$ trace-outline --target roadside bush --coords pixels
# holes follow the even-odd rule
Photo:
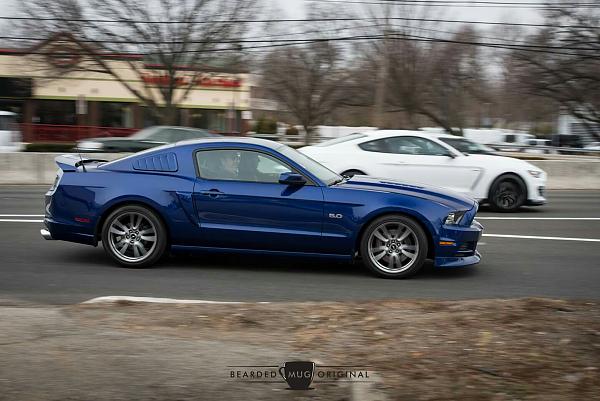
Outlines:
[[[262,117],[256,121],[253,131],[259,134],[266,134],[275,135],[277,132],[277,122],[274,120]]]
[[[296,137],[299,135],[299,131],[296,127],[292,126],[291,126],[287,128],[285,132],[286,136],[291,136]]]

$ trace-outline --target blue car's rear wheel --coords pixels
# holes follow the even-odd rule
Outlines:
[[[370,224],[365,231],[361,241],[361,254],[365,265],[377,275],[387,278],[404,278],[414,274],[422,267],[427,255],[427,238],[422,228],[411,218],[399,215],[389,215],[377,219]]]
[[[167,240],[164,226],[158,217],[150,210],[144,207],[136,205],[129,205],[118,208],[109,215],[105,221],[102,233],[102,241],[104,249],[111,258],[123,266],[138,268],[148,267],[156,263],[163,255],[166,249]]]

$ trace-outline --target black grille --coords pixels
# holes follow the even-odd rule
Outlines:
[[[455,256],[463,257],[466,256],[471,256],[475,254],[476,246],[477,243],[474,241],[468,241],[470,242],[465,242],[460,245],[457,252],[456,252]]]

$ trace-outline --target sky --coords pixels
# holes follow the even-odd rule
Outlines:
[[[539,10],[523,8],[507,8],[484,6],[486,7],[426,7],[432,11],[432,18],[471,20],[499,22],[538,23],[543,22]],[[326,4],[322,2],[313,2],[309,0],[259,0],[266,6],[264,11],[259,18],[281,18],[298,19],[307,17],[307,11],[318,4]],[[0,16],[11,16],[17,13],[19,0],[0,0]],[[347,7],[363,13],[365,6],[351,3],[358,0],[350,0],[345,4],[341,1],[333,2],[332,6]],[[297,26],[294,30],[289,23],[286,27],[282,24],[278,26],[286,31],[302,31],[303,27]],[[514,2],[519,1],[529,3],[537,2],[541,4],[546,0],[496,0],[494,1]],[[0,30],[6,34],[10,33],[6,21],[0,21]],[[447,2],[459,2],[464,5],[466,0],[443,0]],[[481,29],[494,29],[494,27],[476,25]],[[10,43],[4,43],[0,42],[0,47],[10,47]],[[455,27],[457,24],[450,24],[442,28]],[[368,1],[385,1],[383,0],[364,0]]]
[[[535,10],[522,8],[517,10],[509,8],[500,8],[485,6],[487,7],[448,7],[443,11],[446,18],[455,19],[483,20],[487,21],[510,22],[519,22],[528,23],[540,21],[539,12]],[[284,11],[287,16],[291,18],[302,18],[306,16],[306,8],[317,3],[305,0],[267,0],[272,4]],[[546,0],[522,0],[523,2],[530,3],[536,2],[541,4]],[[459,2],[464,5],[467,1],[457,0],[443,0],[447,2]],[[437,11],[444,7],[431,7]],[[360,7],[349,2],[348,6]],[[497,0],[502,1],[510,2],[508,0]],[[515,2],[515,0],[510,1]]]
[[[453,18],[470,19],[482,19],[492,21],[531,22],[539,20],[539,16],[537,11],[528,9],[520,9],[516,10],[512,9],[489,7],[483,8],[473,8],[453,7],[447,11],[446,16]],[[306,16],[306,7],[310,7],[316,3],[305,0],[264,0],[267,4],[271,4],[282,10],[288,18],[302,18]],[[5,16],[14,15],[19,0],[0,0],[0,15]],[[522,0],[529,3],[536,2],[543,3],[544,0]],[[445,0],[448,1],[461,1],[459,0]],[[439,7],[432,7],[438,10]],[[466,2],[462,1],[463,5]]]

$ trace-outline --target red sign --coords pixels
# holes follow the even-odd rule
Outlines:
[[[191,82],[192,77],[175,77],[173,78],[168,75],[164,74],[160,75],[152,74],[142,74],[142,80],[147,84],[151,84],[161,86],[166,86],[170,84],[172,79],[175,79],[175,86],[188,86]],[[201,77],[196,79],[193,84],[197,86],[214,87],[219,87],[236,88],[241,87],[241,79],[235,78],[217,78]]]

